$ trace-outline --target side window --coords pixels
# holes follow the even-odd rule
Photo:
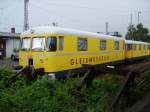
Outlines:
[[[146,50],[148,50],[148,45],[146,45]]]
[[[141,43],[141,50],[143,50],[143,45]]]
[[[119,50],[119,45],[120,47],[119,42],[120,41],[115,41],[114,48],[115,50]]]
[[[100,50],[106,50],[106,40],[100,40]]]
[[[136,44],[133,44],[133,50],[136,50]]]
[[[81,51],[86,51],[88,46],[87,45],[87,39],[85,38],[78,38],[78,50]]]
[[[57,38],[55,37],[48,37],[47,40],[47,45],[48,51],[56,51],[57,49]]]
[[[130,44],[126,44],[126,50],[132,50],[132,45]]]
[[[139,44],[139,50],[141,50],[141,44]]]
[[[143,45],[143,50],[145,50],[145,45]]]
[[[64,37],[63,36],[59,36],[59,51],[62,51],[64,48]]]

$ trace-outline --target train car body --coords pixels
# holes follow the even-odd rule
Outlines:
[[[42,68],[44,69],[44,72],[49,73],[54,73],[68,70],[72,70],[82,68],[82,64],[92,65],[113,64],[119,63],[124,61],[125,59],[125,39],[123,38],[116,37],[87,32],[83,31],[67,29],[56,27],[37,27],[22,33],[21,38],[21,47],[19,60],[19,64],[24,67],[28,66],[29,64],[33,65],[35,69]]]
[[[52,74],[57,74],[59,75],[65,72],[78,70],[80,71],[84,66],[82,65],[89,65],[101,67],[102,66],[111,65],[122,64],[129,61],[142,59],[148,57],[150,57],[150,44],[145,42],[126,40],[123,38],[100,34],[83,31],[68,29],[57,27],[51,27],[48,26],[44,27],[37,27],[24,32],[21,35],[21,45],[19,57],[19,63],[22,67],[31,66],[36,70],[42,68],[45,73]]]
[[[145,42],[136,41],[130,40],[125,40],[126,48],[125,55],[126,61],[130,61],[137,60],[149,57],[150,55],[150,47],[149,49],[150,44]]]

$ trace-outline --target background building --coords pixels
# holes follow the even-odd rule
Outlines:
[[[11,55],[15,52],[13,51],[19,49],[20,37],[19,39],[20,33],[15,33],[15,29],[13,27],[11,30],[11,34],[10,32],[0,32],[0,56],[1,58],[6,57],[8,58],[12,56]]]

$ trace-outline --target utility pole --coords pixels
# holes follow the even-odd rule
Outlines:
[[[108,22],[104,23],[106,24],[106,34],[108,34]]]
[[[29,0],[24,0],[24,26],[23,30],[25,31],[29,29],[28,15],[28,6]]]
[[[140,22],[140,17],[141,11],[138,11],[138,25]]]

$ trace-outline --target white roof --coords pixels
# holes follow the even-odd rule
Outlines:
[[[117,40],[124,39],[124,38],[117,37],[108,35],[106,35],[95,33],[84,31],[77,30],[64,28],[59,27],[45,26],[41,26],[39,27],[35,27],[26,31],[22,33],[22,35],[35,34],[57,34],[72,35],[76,35],[86,37],[86,36],[96,38],[113,39]]]
[[[125,43],[130,44],[142,44],[149,45],[150,43],[139,41],[129,40],[125,40]]]
[[[14,33],[4,32],[0,32],[0,39],[1,37],[10,38],[19,38],[20,34],[21,33]]]

